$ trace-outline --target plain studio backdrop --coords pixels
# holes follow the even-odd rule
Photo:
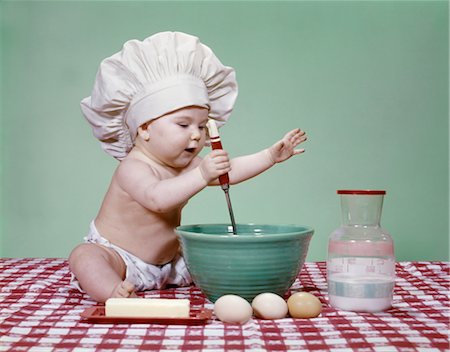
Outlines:
[[[448,260],[449,239],[448,56],[448,1],[300,1],[182,2],[104,1],[93,2],[1,1],[1,217],[0,256],[5,257],[66,257],[87,232],[89,223],[96,215],[118,162],[103,152],[80,111],[79,101],[90,94],[100,61],[120,50],[124,42],[130,39],[143,39],[159,31],[182,31],[197,36],[216,53],[223,63],[236,69],[240,95],[227,125],[221,129],[223,146],[234,156],[255,152],[270,145],[291,129],[299,127],[307,132],[306,152],[245,183],[230,188],[237,223],[300,224],[312,226],[315,230],[307,261],[326,260],[328,235],[341,224],[338,189],[386,189],[381,225],[393,236],[397,260]],[[210,187],[194,197],[184,209],[183,224],[229,222],[224,194],[220,188]]]

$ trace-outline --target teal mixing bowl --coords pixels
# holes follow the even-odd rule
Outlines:
[[[231,226],[227,224],[200,224],[194,225],[179,226],[176,231],[180,239],[186,263],[194,282],[208,298],[211,302],[215,302],[220,296],[227,294],[236,294],[250,301],[259,293],[270,292],[283,296],[293,283],[304,263],[314,230],[308,226],[241,224],[237,224],[237,235],[233,235]]]

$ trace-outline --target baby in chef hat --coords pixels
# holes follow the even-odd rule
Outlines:
[[[69,256],[69,263],[72,274],[72,284],[100,303],[111,297],[134,297],[137,291],[163,288],[168,284],[186,286],[192,281],[181,254],[175,230],[180,224],[182,210],[190,198],[208,186],[219,185],[218,176],[228,173],[231,185],[242,182],[303,151],[295,148],[306,139],[305,133],[299,129],[292,130],[272,146],[257,153],[230,159],[225,150],[213,150],[203,158],[198,156],[208,139],[206,125],[209,119],[214,119],[220,127],[229,119],[237,96],[237,86],[234,69],[223,65],[210,49],[193,36],[178,32],[161,32],[142,41],[132,40],[125,43],[121,51],[102,61],[90,96],[82,100],[81,107],[84,115],[92,126],[93,132],[106,152],[120,161],[98,214],[92,222],[84,242],[76,247]]]

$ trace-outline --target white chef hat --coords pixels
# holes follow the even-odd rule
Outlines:
[[[126,156],[133,146],[138,127],[147,122],[170,112],[189,106],[201,106],[209,109],[209,117],[217,121],[219,126],[223,125],[229,118],[237,96],[237,86],[234,69],[223,65],[209,47],[201,43],[198,38],[181,32],[161,32],[149,37],[142,41],[132,40],[126,42],[121,51],[102,61],[99,68],[91,95],[81,101],[81,109],[86,118],[92,126],[95,137],[99,139],[104,150],[109,154],[120,160]]]

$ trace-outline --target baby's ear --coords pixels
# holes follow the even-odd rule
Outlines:
[[[148,130],[148,123],[146,123],[138,127],[138,136],[147,141],[151,138],[150,137]]]

